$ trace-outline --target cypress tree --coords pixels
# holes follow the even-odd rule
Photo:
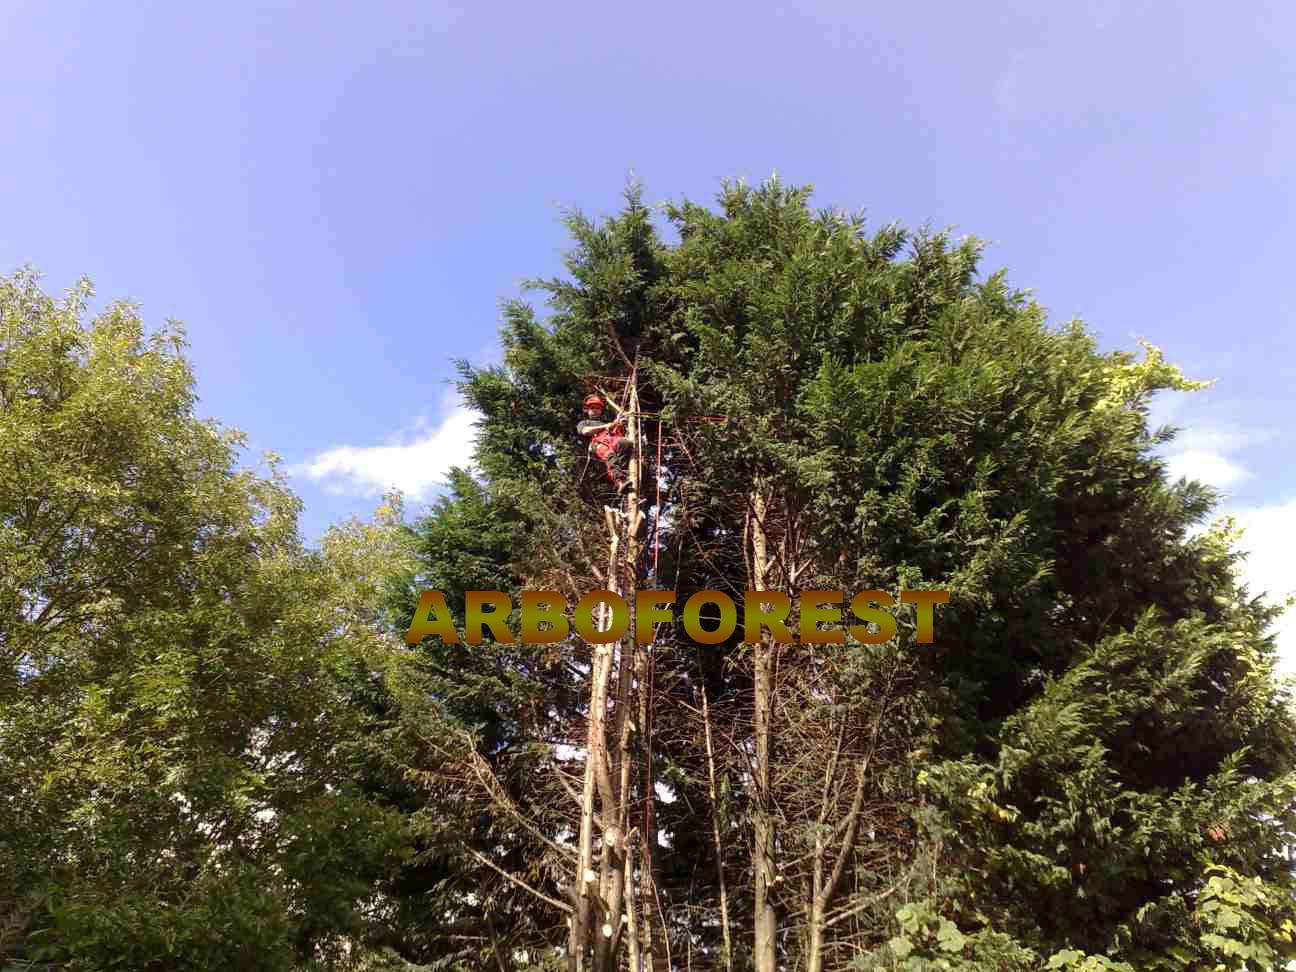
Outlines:
[[[645,447],[641,485],[663,482],[663,502],[645,504],[658,555],[656,575],[637,565],[637,586],[674,588],[678,607],[692,591],[948,590],[931,645],[918,643],[912,610],[895,606],[897,636],[885,645],[780,643],[769,634],[700,649],[675,626],[652,642],[652,736],[640,731],[624,754],[632,799],[653,808],[639,828],[652,852],[632,860],[625,886],[651,890],[652,915],[611,939],[619,946],[643,937],[659,968],[682,955],[715,967],[1208,968],[1271,967],[1292,935],[1291,875],[1283,851],[1292,820],[1290,699],[1274,679],[1273,612],[1237,582],[1234,538],[1224,529],[1200,531],[1217,497],[1199,483],[1170,481],[1154,450],[1174,433],[1147,427],[1148,403],[1157,392],[1197,388],[1149,346],[1143,356],[1102,352],[1080,322],[1051,326],[1042,308],[999,273],[980,274],[980,242],[888,225],[870,233],[861,217],[809,208],[810,189],[771,183],[724,186],[717,212],[685,201],[665,208],[679,243],[664,243],[636,190],[621,214],[599,226],[575,214],[568,278],[543,282],[553,313],[543,322],[522,302],[505,306],[502,367],[462,370],[462,390],[483,415],[474,489],[509,525],[510,539],[486,558],[520,587],[551,587],[576,595],[607,582],[605,505],[573,427],[586,391],[634,383],[647,436],[663,429],[662,463]],[[482,880],[529,898],[528,948],[566,948],[568,967],[614,968],[622,955],[594,947],[586,967],[562,927],[572,900],[575,801],[593,655],[576,637],[561,646],[530,646],[553,666],[550,679],[516,646],[460,661],[501,686],[527,683],[539,721],[522,724],[522,698],[499,691],[461,762],[499,753],[475,798],[490,827],[530,832],[528,854],[483,864]],[[634,713],[650,687],[639,668],[608,712]],[[483,533],[429,552],[429,568],[469,557]],[[669,804],[649,785],[656,779],[675,796]]]

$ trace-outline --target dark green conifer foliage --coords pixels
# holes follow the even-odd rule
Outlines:
[[[1272,614],[1233,580],[1237,556],[1225,533],[1198,533],[1216,498],[1200,484],[1169,482],[1153,451],[1170,433],[1147,428],[1147,404],[1158,391],[1195,388],[1151,348],[1144,358],[1100,351],[1080,323],[1049,326],[1043,309],[999,274],[979,273],[980,243],[890,226],[866,233],[862,219],[808,208],[809,189],[726,185],[717,213],[687,202],[665,209],[681,242],[662,244],[638,195],[601,228],[574,216],[570,279],[544,282],[554,313],[543,323],[522,303],[505,308],[503,367],[463,371],[463,391],[484,416],[478,458],[486,502],[512,526],[508,549],[489,553],[514,581],[594,586],[604,545],[598,499],[581,480],[583,451],[572,431],[588,382],[636,373],[645,407],[666,417],[667,512],[659,586],[742,590],[749,576],[752,495],[764,494],[780,580],[789,589],[946,588],[952,601],[937,612],[936,645],[916,645],[907,609],[889,650],[780,648],[773,739],[776,774],[766,811],[777,819],[779,951],[790,968],[811,961],[803,861],[817,838],[805,802],[823,768],[804,758],[863,713],[884,712],[866,782],[866,822],[845,850],[845,876],[823,924],[819,967],[1100,968],[1119,961],[1137,968],[1264,967],[1292,935],[1291,877],[1281,850],[1291,837],[1293,731],[1288,698],[1273,682]],[[743,842],[755,811],[743,754],[752,719],[750,651],[736,642],[700,652],[675,632],[658,649],[657,773],[682,799],[658,807],[660,884],[676,949],[718,954],[718,901],[696,701],[705,684],[728,747],[720,765],[731,922],[745,944],[751,927],[750,848]],[[580,667],[557,679],[532,678],[552,732],[570,740]],[[461,536],[436,555],[451,564],[480,548],[482,536]],[[519,657],[487,654],[502,685],[525,667]],[[518,793],[536,792],[544,758],[536,755]],[[500,713],[478,722],[523,732],[517,716]]]

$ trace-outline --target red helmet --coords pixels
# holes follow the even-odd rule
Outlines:
[[[584,407],[588,408],[593,407],[598,408],[602,408],[604,404],[603,400],[598,394],[589,394],[584,401]]]

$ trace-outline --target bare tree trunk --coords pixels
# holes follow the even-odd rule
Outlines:
[[[596,646],[595,684],[592,690],[586,788],[591,805],[589,820],[582,818],[582,850],[588,849],[592,868],[594,818],[592,812],[593,794],[598,793],[602,834],[597,898],[587,892],[583,942],[593,945],[592,972],[615,972],[622,933],[626,933],[633,971],[639,972],[640,930],[635,918],[630,809],[635,786],[633,747],[636,677],[641,668],[640,652],[635,633],[634,599],[639,551],[638,533],[642,520],[637,497],[641,469],[637,389],[631,388],[628,404],[635,448],[627,473],[627,487],[619,516],[610,516],[608,589],[625,597],[630,607],[629,630],[617,645]],[[608,743],[607,696],[615,667],[616,689],[612,728],[616,741],[614,750]],[[644,848],[645,879],[650,880],[651,850]],[[642,695],[643,683],[640,677],[637,688]],[[642,717],[636,731],[643,732]]]
[[[720,899],[720,912],[724,952],[723,957],[723,968],[730,971],[733,966],[733,953],[726,882],[723,859],[723,847],[719,822],[719,802],[709,708],[706,688],[704,684],[700,689],[708,770],[708,780],[712,833],[716,857],[717,875]]]
[[[596,903],[601,906],[601,885],[595,883],[596,875],[593,866],[594,801],[596,790],[603,791],[609,788],[606,746],[606,723],[607,690],[613,655],[612,644],[592,646],[590,699],[587,720],[587,745],[585,775],[582,795],[578,853],[568,965],[571,972],[586,972],[585,952],[597,932],[598,918]],[[606,808],[611,802],[604,797],[603,803]]]
[[[601,876],[594,872],[594,815],[595,793],[599,796],[605,826],[614,803],[607,747],[606,722],[609,683],[614,659],[613,644],[596,644],[592,646],[585,771],[581,802],[581,812],[576,880],[573,890],[573,913],[569,941],[568,972],[586,972],[586,952],[593,945],[597,963],[604,905],[607,864],[607,853],[601,853]],[[609,556],[607,576],[609,589],[616,590],[618,573],[619,534],[614,530],[609,540]],[[611,625],[611,605],[605,607],[599,626],[602,631]]]
[[[603,838],[602,847],[602,899],[604,903],[604,917],[596,939],[594,968],[600,972],[610,972],[617,966],[615,957],[620,939],[623,899],[628,890],[626,872],[626,843],[628,831],[628,808],[633,761],[630,757],[629,744],[632,721],[629,717],[633,670],[631,655],[634,639],[630,634],[620,643],[616,659],[618,667],[614,730],[617,741],[615,756],[609,767],[610,797],[605,793],[602,803]],[[633,549],[633,540],[626,547]]]
[[[823,962],[824,916],[816,897],[811,907],[807,925],[807,935],[806,972],[823,972]]]
[[[642,961],[640,951],[640,932],[636,907],[633,877],[633,856],[627,839],[626,851],[623,857],[624,863],[625,904],[627,940],[631,972],[640,972]]]
[[[754,843],[753,856],[754,880],[754,956],[756,972],[777,972],[777,923],[772,900],[772,888],[776,878],[773,810],[770,797],[771,720],[773,708],[773,679],[775,644],[771,635],[764,633],[755,647],[754,698],[754,722],[756,761],[754,777],[755,797],[753,816]],[[752,553],[753,591],[767,590],[770,571],[766,517],[769,508],[765,496],[758,488],[752,498]]]
[[[650,662],[645,646],[636,645],[636,678],[639,684],[638,711],[643,754],[642,790],[645,802],[642,835],[640,843],[640,880],[643,930],[643,972],[654,972],[656,954],[660,952],[658,948],[658,925],[655,920],[653,906],[656,900],[655,850],[657,834],[653,809],[655,792],[652,768],[652,713],[649,708]]]
[[[812,884],[807,903],[806,946],[806,972],[823,972],[824,935],[827,928],[826,916],[837,896],[857,841],[863,816],[867,774],[876,748],[879,733],[891,695],[892,684],[888,683],[881,698],[880,709],[875,716],[868,746],[856,766],[856,779],[850,805],[843,818],[833,828],[826,828],[831,808],[832,793],[837,789],[835,778],[841,757],[844,726],[838,733],[837,742],[825,772],[813,851]],[[829,871],[828,862],[830,846],[828,834],[838,832],[842,834]]]

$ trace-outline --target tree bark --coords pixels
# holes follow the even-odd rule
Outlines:
[[[754,699],[754,724],[756,759],[754,777],[755,797],[753,813],[754,848],[753,859],[754,876],[753,955],[756,972],[777,972],[777,922],[772,899],[772,890],[776,879],[775,830],[770,795],[771,732],[774,688],[773,683],[775,643],[771,634],[763,633],[755,648]],[[770,572],[767,527],[768,501],[759,489],[752,497],[752,590],[767,591]]]
[[[722,961],[724,970],[733,970],[733,952],[723,854],[723,846],[719,823],[719,803],[709,707],[706,689],[704,684],[700,690],[708,770],[708,781],[713,842],[715,850],[717,874],[720,902],[720,913],[724,953]]]
[[[636,781],[633,736],[644,731],[642,713],[637,728],[633,717],[644,708],[635,704],[635,692],[643,693],[641,653],[635,634],[634,594],[637,584],[638,532],[642,519],[638,499],[638,484],[641,470],[637,391],[632,386],[628,403],[635,445],[627,473],[628,481],[619,515],[609,513],[608,590],[623,596],[630,607],[628,632],[618,643],[595,646],[591,688],[585,786],[582,798],[579,875],[582,907],[574,917],[568,966],[572,972],[582,972],[586,948],[592,950],[591,972],[615,972],[623,933],[635,972],[639,972],[641,953],[645,951],[651,967],[651,929],[643,950],[634,903],[633,861],[630,852],[632,794],[648,785],[649,774]],[[601,833],[597,882],[586,880],[592,873],[594,856],[594,798],[598,799]],[[609,693],[615,677],[616,687],[611,729],[616,745],[610,743],[608,720]],[[644,882],[651,881],[651,847],[643,847]],[[610,625],[610,608],[604,612],[603,631]],[[645,908],[645,927],[652,928]]]

